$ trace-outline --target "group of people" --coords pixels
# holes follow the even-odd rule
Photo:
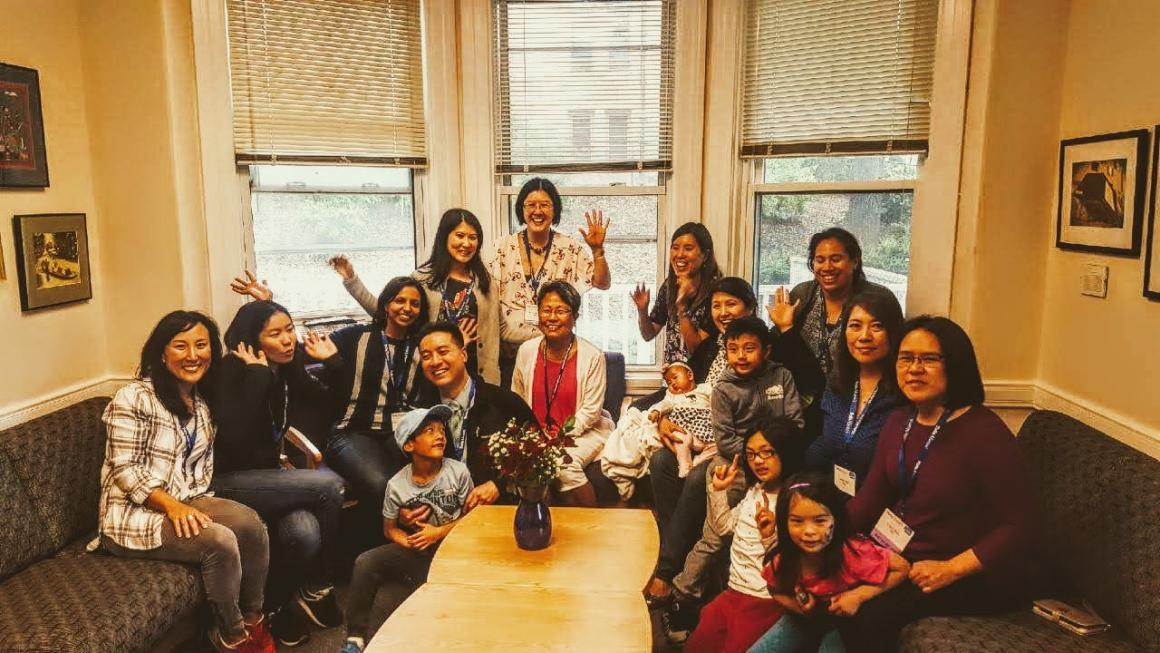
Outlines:
[[[865,279],[859,242],[842,228],[827,229],[810,239],[808,262],[815,279],[775,295],[765,323],[750,283],[720,274],[709,233],[700,223],[684,223],[672,234],[668,274],[653,298],[642,284],[631,293],[644,341],[664,333],[662,390],[635,401],[615,424],[604,408],[606,377],[604,352],[575,333],[585,291],[612,284],[603,246],[608,223],[598,211],[588,213],[579,240],[558,232],[563,200],[550,181],[534,178],[522,187],[513,210],[524,228],[503,240],[485,264],[481,224],[468,210],[451,209],[442,216],[428,260],[410,276],[394,278],[375,296],[341,255],[330,261],[346,289],[371,316],[371,323],[300,338],[290,313],[251,275],[235,280],[234,290],[251,296],[221,337],[213,320],[198,312],[176,311],[161,318],[143,346],[137,379],[120,390],[104,413],[109,438],[102,476],[100,543],[109,553],[199,564],[214,621],[209,638],[219,651],[272,651],[274,638],[290,646],[306,640],[312,627],[348,626],[342,653],[359,653],[371,636],[370,612],[378,594],[393,609],[424,581],[435,550],[463,515],[479,505],[516,500],[490,461],[487,439],[510,422],[548,427],[574,420],[573,443],[553,489],[555,502],[577,506],[622,505],[647,485],[661,534],[661,553],[644,599],[664,611],[667,633],[691,651],[887,651],[904,624],[926,615],[994,612],[1023,601],[1030,564],[1032,501],[1011,432],[983,405],[983,385],[969,337],[949,319],[925,316],[906,321],[894,295]],[[384,542],[357,557],[342,609],[333,588],[343,572],[338,511],[351,499],[374,509],[375,533]],[[326,416],[325,467],[286,468],[290,416],[307,411]],[[272,555],[291,571],[279,596],[266,596]]]

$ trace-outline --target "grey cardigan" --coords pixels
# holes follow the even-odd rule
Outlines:
[[[498,361],[501,331],[505,330],[498,313],[499,301],[499,292],[494,278],[492,276],[486,296],[476,287],[474,294],[478,310],[477,332],[479,337],[476,353],[479,366],[478,374],[487,382],[498,385],[500,381]],[[377,296],[369,291],[359,277],[355,275],[350,279],[343,281],[343,285],[353,298],[372,316],[377,308]],[[410,275],[418,281],[425,292],[429,311],[429,321],[437,321],[442,298],[441,289],[434,289],[429,286],[430,277],[424,270],[416,270]]]

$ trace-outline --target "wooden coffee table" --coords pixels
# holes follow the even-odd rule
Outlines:
[[[552,508],[553,541],[545,550],[529,552],[517,548],[512,531],[515,506],[483,506],[473,511],[453,530],[436,554],[426,583],[393,613],[367,646],[367,653],[388,653],[405,646],[418,650],[463,651],[511,650],[530,651],[651,651],[651,624],[641,591],[651,574],[658,553],[659,537],[650,511],[614,509]]]

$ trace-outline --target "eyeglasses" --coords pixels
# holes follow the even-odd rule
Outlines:
[[[896,364],[898,368],[909,369],[914,363],[918,362],[920,366],[925,369],[931,369],[943,363],[944,357],[940,354],[927,354],[917,355],[906,353],[900,353],[897,358]]]
[[[771,449],[765,449],[758,451],[753,451],[745,450],[745,458],[750,461],[755,460],[767,460],[777,455],[775,451]]]
[[[551,309],[539,308],[539,315],[546,317],[566,318],[572,314],[571,308],[561,307],[563,308]]]
[[[550,202],[542,202],[538,203],[526,202],[522,205],[525,210],[532,210],[551,211],[553,208],[553,204]]]

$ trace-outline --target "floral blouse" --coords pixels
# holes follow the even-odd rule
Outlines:
[[[535,306],[534,291],[524,269],[522,258],[524,244],[521,231],[510,235],[499,242],[495,258],[490,262],[490,270],[499,289],[500,307],[500,318],[506,325],[506,332],[501,347],[501,354],[506,358],[514,358],[520,344],[541,334],[536,324],[525,321],[525,306]],[[540,285],[553,280],[562,280],[572,284],[579,293],[583,294],[591,287],[595,269],[593,260],[586,244],[556,231],[552,238],[552,244],[540,278]]]

